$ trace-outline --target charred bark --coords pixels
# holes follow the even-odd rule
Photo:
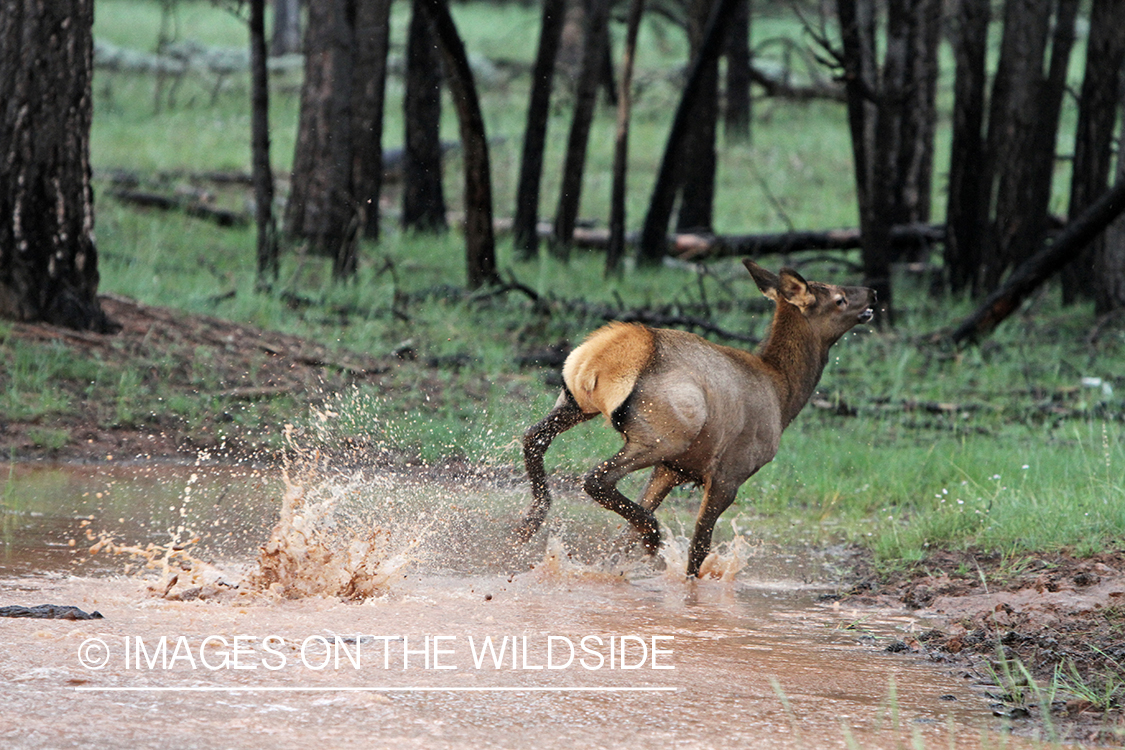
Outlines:
[[[630,0],[626,29],[618,105],[613,172],[610,220],[610,230],[605,269],[606,276],[619,273],[625,249],[626,193],[628,142],[631,114],[632,94],[631,90],[638,31],[645,4],[645,0]]]
[[[273,0],[273,33],[271,38],[270,51],[271,55],[276,56],[299,53],[301,49],[301,33],[300,0]]]
[[[988,218],[988,206],[983,165],[984,149],[983,131],[987,80],[986,69],[987,39],[990,16],[990,0],[960,0],[955,15],[953,37],[955,64],[953,127],[946,216],[947,227],[944,260],[949,286],[955,293],[967,288],[975,294],[978,290],[980,268]]]
[[[388,53],[390,40],[390,25],[389,20],[391,0],[358,0],[355,25],[355,78],[353,116],[353,167],[354,193],[358,206],[361,210],[363,235],[370,240],[378,240],[380,233],[380,197],[384,174],[384,164],[382,140]]]
[[[266,288],[277,279],[279,270],[279,255],[276,228],[273,213],[274,185],[270,159],[269,118],[269,90],[265,28],[265,0],[250,0],[249,28],[251,71],[251,155],[255,208],[257,275],[259,288]]]
[[[537,230],[541,180],[547,129],[550,113],[550,100],[555,68],[565,17],[565,0],[543,0],[539,46],[532,74],[532,81],[517,194],[514,224],[514,245],[524,258],[532,257],[537,250],[539,237]]]
[[[751,77],[751,55],[749,43],[751,31],[752,5],[750,0],[739,0],[733,13],[725,42],[726,71],[725,88],[724,133],[727,140],[733,142],[745,142],[751,139],[752,102],[750,93]]]
[[[89,158],[89,137],[92,113],[93,2],[89,0],[1,0],[0,5],[0,141],[0,260],[0,316],[22,321],[41,321],[80,330],[111,332],[117,328],[102,311],[96,295],[99,281]]]
[[[584,25],[582,60],[571,127],[569,133],[555,221],[554,245],[564,252],[575,227],[579,210],[589,136],[602,70],[601,61],[607,41],[610,0],[589,0]]]
[[[465,174],[464,190],[467,281],[470,289],[497,283],[489,153],[484,121],[474,80],[465,49],[448,8],[447,0],[421,0],[432,24],[444,61],[451,93],[458,113]]]
[[[1027,210],[1035,201],[1035,187],[1032,183],[1040,171],[1034,163],[1039,156],[1037,131],[1040,127],[1037,93],[1042,83],[1052,0],[1008,0],[1005,6],[1001,51],[990,104],[986,159],[988,166],[987,195],[993,196],[988,249],[981,261],[985,288],[996,288],[1005,270],[1029,256],[1042,233],[1044,216],[1033,215]]]
[[[718,116],[719,55],[712,55],[702,67],[696,85],[699,90],[684,140],[681,169],[680,206],[676,225],[679,232],[712,232],[716,161],[715,141]],[[705,27],[715,0],[692,0],[690,4],[689,37],[692,43],[692,58],[698,57]],[[736,10],[742,0],[733,5]]]
[[[1078,104],[1078,114],[1068,215],[1075,216],[1106,190],[1113,158],[1112,142],[1115,122],[1118,114],[1122,67],[1125,61],[1125,4],[1116,0],[1095,0],[1092,7],[1084,77]],[[1106,236],[1098,239],[1081,257],[1062,271],[1064,305],[1072,303],[1079,297],[1102,296],[1097,290],[1104,280],[1112,277],[1107,267],[1095,275],[1094,260],[1106,251],[1105,244],[1111,233],[1107,232]],[[1119,156],[1118,163],[1125,163]]]
[[[406,91],[404,101],[405,144],[402,223],[404,228],[420,231],[445,231],[447,227],[442,175],[442,153],[440,141],[441,95],[441,56],[430,19],[424,8],[423,0],[414,0],[408,35],[406,58]]]
[[[352,174],[352,114],[354,11],[354,0],[326,0],[309,4],[306,61],[290,195],[286,208],[285,223],[287,234],[308,240],[311,252],[334,258],[333,273],[338,278],[348,277],[355,270],[356,256],[355,239],[358,226],[358,208],[355,201]]]
[[[680,102],[675,113],[646,215],[639,245],[639,260],[647,265],[661,262],[666,250],[665,237],[675,198],[675,194],[680,182],[680,163],[683,141],[701,91],[700,83],[708,65],[721,54],[723,34],[738,0],[716,0],[704,34],[699,53],[692,62]]]

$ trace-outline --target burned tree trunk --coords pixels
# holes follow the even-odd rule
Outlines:
[[[251,92],[252,174],[255,202],[255,212],[258,286],[265,289],[278,278],[279,256],[276,229],[273,213],[274,185],[270,162],[268,69],[266,64],[265,15],[265,0],[251,0],[249,22],[251,73]]]
[[[1125,4],[1117,0],[1095,0],[1092,7],[1084,77],[1078,104],[1078,117],[1068,214],[1075,217],[1106,189],[1113,157],[1112,147],[1114,126],[1118,114],[1122,67],[1125,61]],[[1064,304],[1070,304],[1079,297],[1094,294],[1106,276],[1104,272],[1094,274],[1094,259],[1105,252],[1105,243],[1111,232],[1098,239],[1083,256],[1067,267],[1062,274]],[[1125,162],[1120,156],[1119,164]]]
[[[541,181],[548,122],[550,115],[550,100],[556,62],[565,19],[565,0],[543,0],[542,16],[538,51],[532,74],[532,81],[517,193],[514,223],[514,245],[524,258],[532,257],[537,250],[539,237],[537,229]]]
[[[300,0],[273,0],[274,18],[273,31],[270,47],[270,53],[274,56],[299,53],[301,48]]]
[[[353,168],[354,194],[362,216],[363,236],[376,241],[380,234],[380,197],[384,173],[382,141],[386,75],[390,38],[390,25],[389,20],[391,0],[357,0],[355,28],[355,77],[353,113]]]
[[[975,341],[987,336],[1001,322],[1017,309],[1032,292],[1070,262],[1118,217],[1125,213],[1125,179],[1121,179],[1081,214],[1073,219],[1057,234],[1052,242],[1041,247],[1038,252],[1018,266],[999,288],[989,295],[982,305],[964,320],[951,335],[953,342]]]
[[[1107,229],[1104,240],[1099,247],[1094,259],[1095,312],[1100,315],[1105,315],[1118,310],[1125,309],[1125,216],[1118,216]],[[1121,157],[1120,144],[1125,144],[1125,99],[1123,102],[1116,175],[1118,185],[1125,184],[1125,158]]]
[[[97,300],[98,275],[89,156],[89,137],[92,113],[93,2],[89,0],[1,0],[0,11],[0,165],[0,316],[22,321],[41,321],[82,330],[113,331],[116,326],[106,317]]]
[[[1001,51],[990,104],[986,159],[988,166],[987,195],[994,196],[989,238],[982,268],[985,288],[996,288],[1005,270],[1030,256],[1045,227],[1045,215],[1035,215],[1029,209],[1036,201],[1036,187],[1032,182],[1042,173],[1035,161],[1040,158],[1039,131],[1044,125],[1040,120],[1039,97],[1053,0],[1008,0],[1005,9]]]
[[[751,0],[738,0],[727,33],[725,43],[726,71],[725,90],[724,135],[729,142],[749,141],[751,136],[752,103],[750,90],[751,78],[751,55],[749,46],[752,11]]]
[[[497,282],[489,153],[484,121],[474,80],[465,49],[448,8],[447,0],[421,0],[431,22],[445,63],[450,89],[458,114],[463,154],[465,178],[464,186],[466,257],[468,288],[473,289]]]
[[[355,239],[358,226],[358,215],[352,180],[352,103],[354,15],[354,0],[326,0],[309,4],[306,61],[290,195],[286,210],[285,222],[287,234],[309,240],[311,252],[334,258],[333,274],[338,278],[348,277],[355,270],[356,256]]]
[[[441,56],[429,16],[423,8],[423,0],[414,0],[407,41],[404,109],[405,143],[403,167],[403,207],[401,221],[404,228],[422,231],[443,231],[447,229],[443,188],[442,155],[440,140],[441,96]]]
[[[986,69],[987,37],[990,18],[990,0],[960,0],[955,13],[953,36],[953,47],[956,67],[954,89],[953,131],[948,183],[948,198],[946,216],[947,228],[944,258],[948,284],[955,293],[967,288],[975,294],[978,290],[980,268],[988,218],[988,204],[985,190],[984,151],[983,131],[987,80]]]
[[[718,106],[719,56],[714,54],[702,67],[697,84],[699,90],[690,122],[684,139],[680,180],[680,206],[676,227],[679,232],[712,232],[716,164],[715,137],[719,110]],[[689,33],[693,58],[697,57],[702,44],[705,27],[715,0],[693,0],[689,4]],[[734,7],[738,7],[742,0],[738,0]]]
[[[643,226],[639,246],[639,261],[650,265],[660,263],[666,252],[666,232],[680,181],[682,145],[697,102],[702,92],[700,84],[708,66],[720,55],[726,26],[738,0],[716,0],[698,54],[692,61],[682,96],[674,116]]]
[[[555,220],[554,243],[558,248],[566,248],[570,244],[578,216],[590,129],[593,117],[602,70],[601,60],[607,40],[610,0],[589,0],[585,19],[581,70],[578,82],[573,117],[569,134],[558,203]]]
[[[610,230],[605,269],[606,276],[619,273],[625,249],[626,200],[626,188],[629,132],[631,116],[632,93],[631,89],[637,40],[640,22],[644,9],[645,0],[630,0],[626,29],[620,87],[617,99],[618,111],[616,128],[610,218]]]

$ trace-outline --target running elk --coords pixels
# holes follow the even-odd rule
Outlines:
[[[620,452],[585,474],[584,489],[597,503],[621,515],[638,532],[648,554],[658,551],[660,532],[654,512],[673,487],[692,481],[705,489],[689,552],[686,574],[696,577],[709,551],[714,526],[721,513],[731,505],[740,486],[775,456],[783,430],[803,408],[820,378],[831,346],[855,325],[872,320],[876,295],[872,289],[808,282],[794,270],[785,267],[776,275],[745,259],[744,263],[762,293],[776,303],[770,334],[756,354],[716,344],[690,333],[617,322],[598,329],[568,356],[563,367],[564,388],[549,415],[526,431],[522,450],[534,497],[516,534],[524,542],[538,532],[551,503],[543,457],[554,437],[601,412],[626,441]],[[638,504],[625,496],[615,487],[626,474],[649,467],[654,469]]]

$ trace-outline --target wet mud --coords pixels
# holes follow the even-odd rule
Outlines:
[[[841,560],[828,554],[776,549],[737,534],[718,548],[704,581],[683,580],[684,538],[673,538],[655,561],[613,551],[614,526],[573,498],[559,503],[559,521],[536,543],[514,548],[507,535],[526,498],[522,488],[332,468],[309,462],[276,469],[190,465],[13,468],[4,531],[0,604],[26,606],[50,602],[101,612],[105,619],[88,621],[11,619],[0,623],[0,744],[16,748],[173,746],[187,748],[290,747],[565,747],[1035,747],[1033,739],[1010,735],[973,673],[925,655],[888,651],[888,645],[917,640],[931,628],[917,613],[830,600],[840,587]]]

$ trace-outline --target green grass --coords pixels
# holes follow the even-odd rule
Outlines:
[[[861,329],[839,342],[820,386],[820,398],[850,415],[810,405],[785,434],[778,457],[742,488],[736,511],[751,534],[823,544],[843,540],[868,546],[885,566],[917,561],[941,546],[1005,551],[1069,549],[1090,553],[1125,539],[1125,334],[1116,326],[1090,344],[1091,307],[1059,308],[1054,291],[1042,295],[980,347],[954,352],[928,340],[972,309],[968,301],[932,298],[922,284],[903,277],[897,287],[902,325],[893,331]],[[393,188],[384,241],[363,246],[357,278],[337,286],[323,261],[284,255],[279,288],[310,302],[299,308],[254,290],[254,234],[248,229],[220,229],[199,220],[126,208],[104,195],[106,183],[98,180],[97,222],[102,291],[278,330],[382,357],[409,345],[417,358],[397,362],[378,384],[336,394],[317,408],[332,410],[332,438],[359,438],[434,462],[453,456],[484,464],[519,466],[518,436],[549,409],[557,394],[544,369],[519,369],[517,356],[562,341],[572,345],[605,320],[599,311],[654,307],[710,317],[728,330],[764,334],[770,313],[736,260],[697,268],[629,269],[621,279],[604,280],[601,255],[576,250],[566,263],[548,255],[521,262],[503,238],[497,250],[500,270],[544,296],[539,308],[519,292],[474,296],[448,292],[464,284],[462,240],[456,232],[436,237],[405,236],[395,231]],[[51,420],[65,420],[78,398],[96,401],[103,424],[177,424],[188,432],[210,430],[277,447],[285,421],[316,424],[304,407],[322,394],[300,394],[267,403],[234,404],[217,396],[203,351],[186,362],[153,352],[143,378],[106,355],[80,359],[64,345],[22,342],[0,328],[0,408],[6,420],[39,421],[44,444],[59,442]],[[836,103],[797,103],[759,102],[752,145],[721,144],[715,228],[733,232],[852,226],[855,214],[844,106]],[[211,104],[211,82],[199,74],[182,83],[175,106],[153,114],[153,81],[145,75],[98,72],[91,161],[96,171],[249,169],[246,81],[236,76]],[[630,227],[640,223],[677,94],[669,75],[683,64],[683,36],[665,24],[644,29],[629,192]],[[496,215],[511,215],[527,93],[526,75],[481,87],[492,148]],[[533,54],[539,25],[534,8],[472,4],[453,7],[471,53],[527,62]],[[156,4],[125,0],[99,0],[96,35],[114,44],[152,50],[160,22]],[[620,438],[597,419],[558,438],[547,458],[550,468],[575,476],[618,449]],[[602,105],[595,122],[581,216],[604,221],[608,208],[613,112]],[[234,18],[204,2],[179,3],[179,36],[218,47],[243,45],[245,31]],[[297,110],[296,82],[281,76],[273,82],[273,163],[281,175],[291,162]],[[552,116],[541,211],[553,216],[569,107],[559,105]],[[660,513],[673,528],[689,524],[699,491],[679,490]],[[401,80],[388,86],[387,145],[401,142]],[[812,279],[855,281],[840,262],[822,262],[802,267]],[[761,35],[801,35],[789,21],[771,17],[758,26]],[[445,179],[452,209],[460,193],[459,159],[452,157]],[[447,138],[457,137],[453,108],[447,105],[442,125]],[[395,6],[395,40],[404,39],[405,6]],[[80,393],[48,386],[63,379],[86,383]],[[190,391],[168,385],[184,366]],[[768,258],[762,262],[776,268],[788,259]],[[1096,377],[1111,389],[1083,384]],[[243,195],[223,195],[238,208]]]

